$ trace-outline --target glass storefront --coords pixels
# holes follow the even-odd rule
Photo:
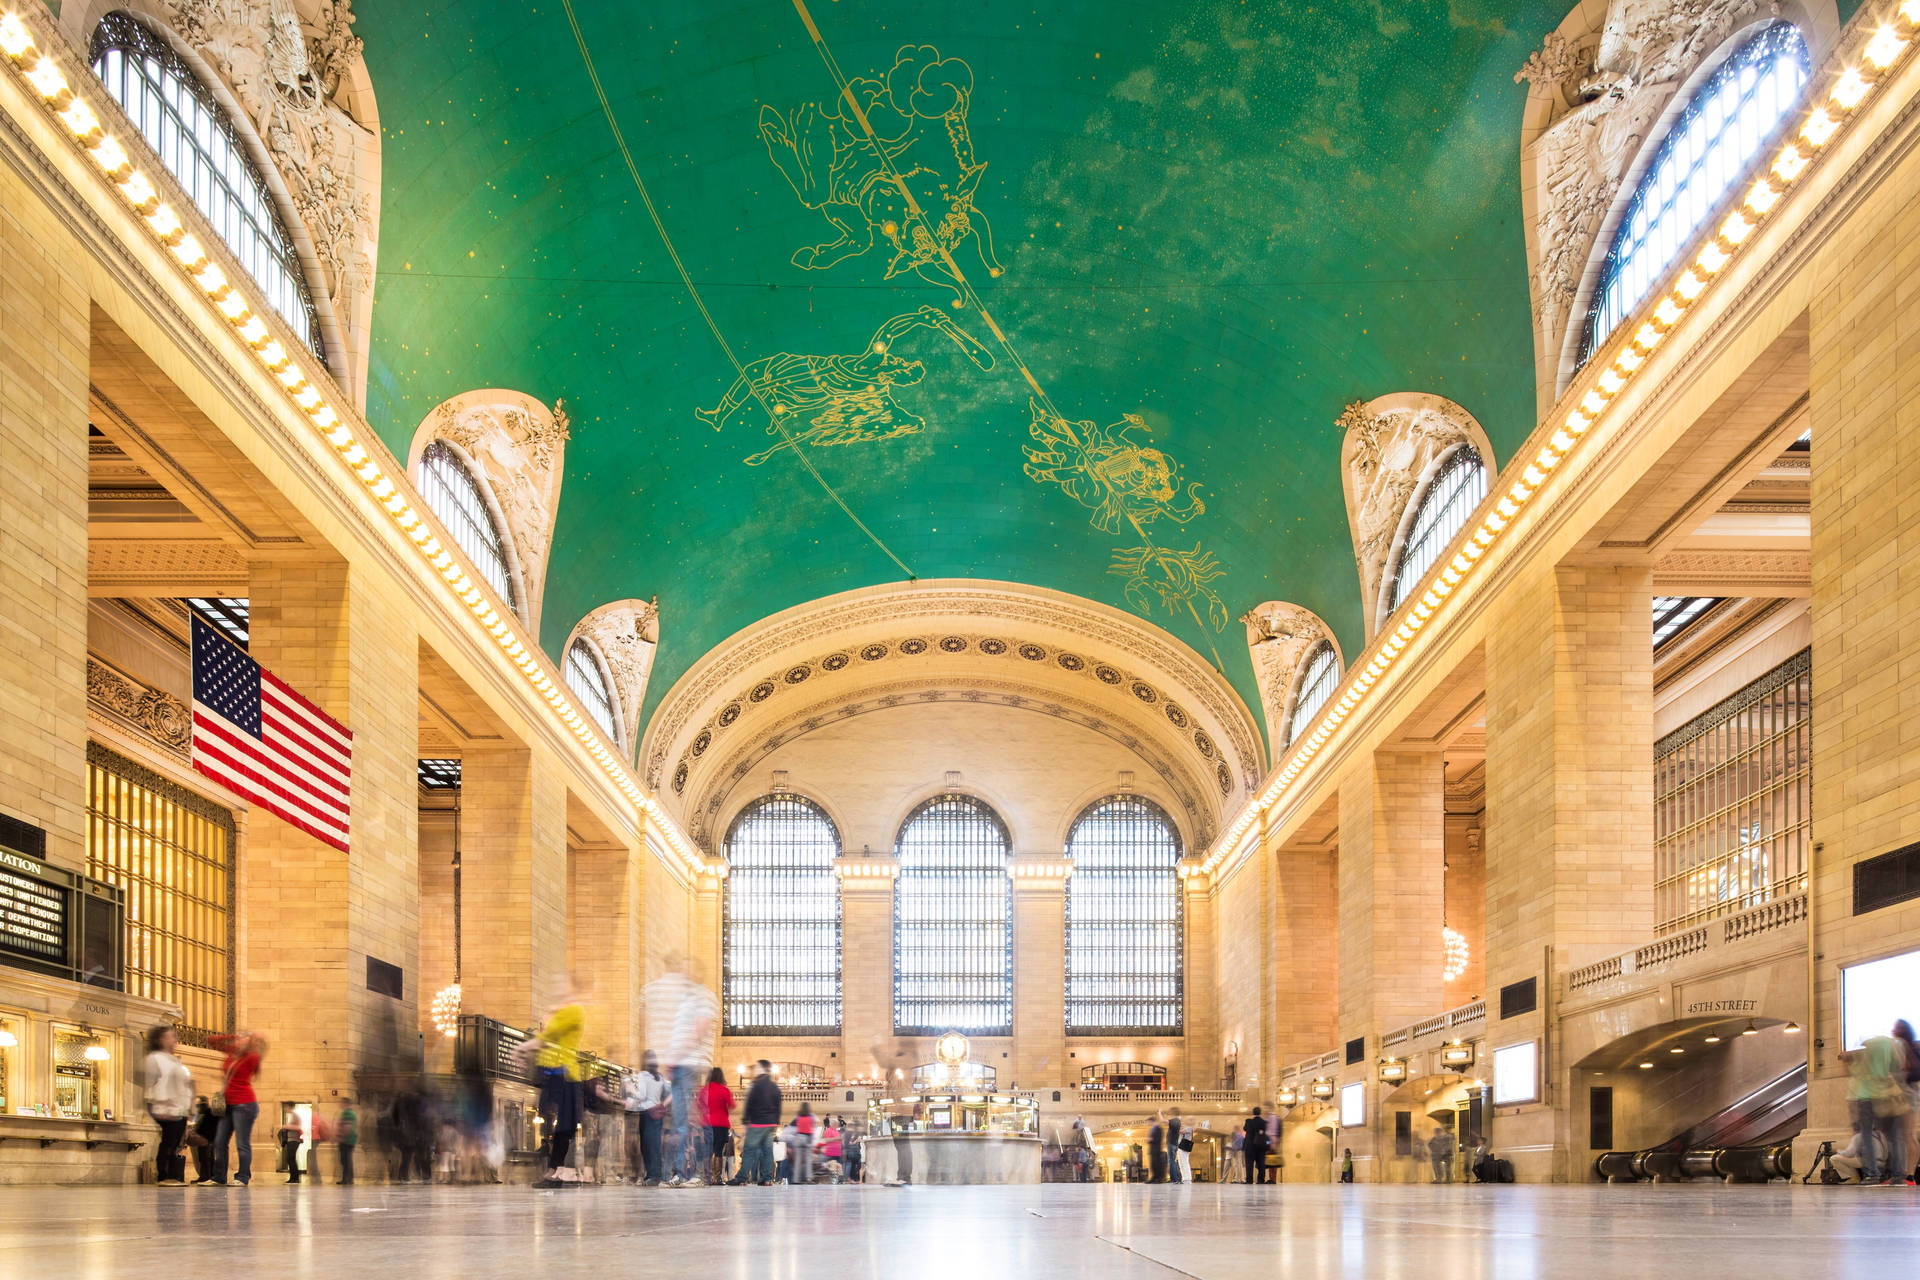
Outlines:
[[[55,1025],[52,1038],[53,1114],[66,1119],[100,1120],[113,1118],[108,1092],[113,1073],[111,1037],[97,1034],[84,1028]]]

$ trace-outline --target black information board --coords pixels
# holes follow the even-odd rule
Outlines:
[[[0,848],[0,954],[63,967],[70,963],[69,949],[72,888],[46,877],[47,868],[23,855]]]

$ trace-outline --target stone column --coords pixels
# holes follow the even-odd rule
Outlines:
[[[1446,1008],[1447,993],[1442,980],[1442,919],[1444,912],[1444,765],[1436,751],[1382,751],[1343,778],[1340,791],[1339,880],[1339,1040],[1368,1037],[1368,1060],[1377,1054],[1378,1035]]]
[[[567,899],[566,788],[557,763],[523,746],[470,750],[463,760],[463,947],[464,1009],[524,1029],[545,1014],[558,996],[568,966]]]
[[[351,1088],[356,1072],[405,1070],[419,1061],[417,713],[418,665],[411,601],[370,586],[343,562],[304,561],[250,565],[250,651],[255,660],[352,730],[350,849],[343,853],[263,811],[253,811],[238,861],[240,904],[240,1024],[268,1034],[273,1045],[262,1081],[261,1143],[267,1143],[278,1120],[276,1101],[326,1102]],[[399,999],[370,989],[370,961],[396,966],[402,974]]]
[[[1845,1071],[1836,1060],[1842,1041],[1839,981],[1843,966],[1920,946],[1920,901],[1910,900],[1854,915],[1853,880],[1858,864],[1920,840],[1920,682],[1913,679],[1914,621],[1920,614],[1920,575],[1913,570],[1920,541],[1920,511],[1913,499],[1920,472],[1920,353],[1913,341],[1920,305],[1912,287],[1911,248],[1920,229],[1920,170],[1910,157],[1854,211],[1807,271],[1818,282],[1810,309],[1810,358],[1813,703],[1811,969],[1809,1124],[1796,1144],[1796,1167],[1805,1167],[1819,1140],[1846,1141]]]
[[[1182,863],[1183,874],[1179,882],[1183,915],[1183,1003],[1185,1080],[1171,1082],[1171,1086],[1204,1089],[1221,1088],[1222,1056],[1216,981],[1213,901],[1206,876],[1198,873],[1198,859]],[[1055,1083],[1076,1083],[1077,1073],[1055,1076]]]
[[[1033,1089],[1069,1081],[1065,1024],[1066,938],[1065,897],[1069,865],[1064,853],[1044,854],[1014,853],[1008,862],[1013,881],[1013,1039],[1010,1077],[1001,1079],[1000,1086]]]
[[[1286,845],[1273,854],[1276,942],[1274,985],[1269,998],[1275,1005],[1275,1055],[1270,1078],[1262,1078],[1270,1095],[1277,1086],[1279,1071],[1301,1059],[1326,1052],[1337,1043],[1340,992],[1338,871],[1335,852],[1318,846]]]
[[[841,882],[842,926],[842,1061],[848,1074],[861,1077],[875,1072],[888,1076],[896,1065],[911,1071],[913,1062],[894,1062],[892,984],[894,967],[893,894],[897,863],[890,854],[848,854],[839,858],[836,870]]]
[[[1489,1022],[1491,1039],[1481,1052],[1545,1034],[1555,981],[1569,969],[1644,943],[1653,928],[1653,709],[1650,572],[1642,566],[1542,566],[1513,584],[1495,601],[1487,630],[1486,979],[1490,1000],[1507,984],[1537,978],[1536,1011]],[[1569,1177],[1566,1066],[1550,1043],[1544,1056],[1545,1101],[1497,1118],[1491,1140],[1525,1181]]]
[[[639,1015],[644,969],[639,918],[642,901],[638,863],[632,850],[621,844],[595,843],[574,846],[568,853],[569,898],[572,904],[569,950],[571,969],[585,988],[590,1010],[585,1047],[625,1066],[638,1066],[641,1049]]]
[[[0,738],[7,746],[0,772],[0,812],[45,830],[47,861],[78,871],[85,869],[87,692],[89,293],[82,273],[84,256],[46,204],[24,192],[15,172],[0,171],[0,335],[0,472],[10,490],[0,509],[0,616],[6,620],[5,662],[0,664]]]

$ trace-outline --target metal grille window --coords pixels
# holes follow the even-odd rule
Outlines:
[[[1312,651],[1303,667],[1293,708],[1288,724],[1287,743],[1290,744],[1311,728],[1337,686],[1341,672],[1339,658],[1330,641],[1322,640]]]
[[[234,824],[230,812],[96,746],[89,751],[88,875],[124,889],[126,978],[128,993],[178,1006],[183,1012],[183,1037],[202,1044],[207,1034],[231,1032],[234,941]]]
[[[723,927],[723,1015],[725,1034],[786,1035],[838,1034],[841,1023],[841,900],[833,863],[840,853],[840,834],[824,811],[805,798],[778,793],[753,802],[735,820],[725,841],[729,870],[725,883],[725,917]]]
[[[1011,1033],[1012,977],[1012,887],[1007,865],[1012,843],[1000,818],[982,802],[964,795],[944,795],[920,805],[903,824],[895,847],[900,866],[895,887],[895,941],[894,1018],[898,1034],[935,1035],[951,1029],[980,1036]]]
[[[1658,742],[1655,761],[1656,922],[1663,934],[1805,890],[1810,821],[1811,686],[1809,649]]]
[[[1656,597],[1652,599],[1653,646],[1656,650],[1688,627],[1720,602],[1720,598],[1676,597]]]
[[[1183,1022],[1182,908],[1176,868],[1180,855],[1179,836],[1164,811],[1147,799],[1118,794],[1096,802],[1079,816],[1069,834],[1066,851],[1073,868],[1066,890],[1066,1029],[1069,1034],[1180,1034]]]
[[[1397,609],[1417,587],[1487,493],[1488,479],[1486,466],[1474,446],[1462,444],[1448,454],[1427,487],[1405,541],[1393,583],[1390,607]]]
[[[191,611],[243,649],[248,648],[250,620],[249,600],[244,598],[186,598],[185,603]]]
[[[1793,25],[1780,22],[1759,32],[1739,48],[1699,87],[1670,128],[1626,206],[1595,291],[1582,340],[1580,359],[1583,364],[1628,315],[1632,314],[1741,179],[1798,104],[1811,71],[1805,40]]]
[[[122,10],[105,15],[95,29],[89,53],[92,69],[168,171],[298,337],[325,363],[326,355],[315,308],[300,256],[262,175],[235,126],[215,96],[165,39]]]
[[[585,709],[613,745],[618,746],[620,742],[619,723],[607,677],[598,653],[585,640],[576,640],[569,650],[565,670],[565,679],[570,690],[581,700]]]
[[[476,480],[459,456],[444,441],[434,441],[425,448],[420,461],[420,489],[429,507],[496,594],[518,615],[520,611],[518,597],[512,586],[504,537]]]

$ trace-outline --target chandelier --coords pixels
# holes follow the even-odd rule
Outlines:
[[[460,984],[456,982],[441,989],[433,998],[431,1009],[434,1026],[449,1038],[455,1037],[461,1006],[462,993]]]
[[[1444,952],[1443,981],[1451,982],[1459,978],[1468,966],[1469,948],[1466,938],[1456,929],[1446,925],[1442,930]]]

